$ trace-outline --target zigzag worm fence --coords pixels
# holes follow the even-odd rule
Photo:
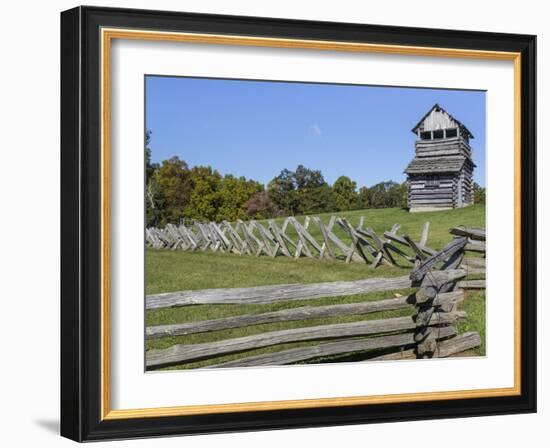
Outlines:
[[[176,337],[283,322],[306,322],[311,319],[351,316],[360,317],[359,321],[308,326],[259,333],[209,342],[176,344],[164,349],[151,349],[146,352],[147,370],[207,360],[211,361],[209,368],[281,365],[314,361],[323,357],[359,353],[369,360],[377,360],[446,357],[475,348],[482,343],[478,332],[458,333],[455,325],[468,316],[457,308],[465,296],[464,290],[485,288],[485,279],[468,280],[466,275],[484,273],[486,259],[479,257],[465,257],[469,243],[479,245],[482,240],[480,228],[471,232],[464,228],[455,228],[450,231],[456,237],[439,252],[425,250],[427,231],[423,233],[421,241],[412,244],[424,255],[408,276],[322,283],[279,285],[177,292],[147,296],[145,309],[152,310],[197,305],[290,304],[296,300],[311,300],[320,298],[393,291],[411,288],[415,291],[408,295],[372,301],[316,306],[303,306],[206,320],[146,327],[146,339],[151,340],[167,337]],[[409,316],[380,319],[369,319],[368,314],[409,309]],[[311,343],[305,347],[285,348],[260,354],[248,354],[253,350],[300,342]],[[394,225],[391,235],[394,239],[400,238]],[[236,354],[238,359],[227,360],[224,356]],[[307,236],[295,246],[307,244]]]

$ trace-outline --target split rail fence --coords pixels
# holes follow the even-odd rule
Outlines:
[[[301,362],[310,362],[321,357],[350,354],[360,352],[367,361],[396,359],[446,357],[472,349],[482,344],[478,332],[458,333],[456,325],[468,316],[457,308],[465,297],[465,289],[485,287],[484,280],[464,280],[470,273],[485,274],[485,258],[466,256],[469,251],[479,252],[484,245],[485,233],[483,229],[458,227],[450,230],[454,237],[443,249],[419,260],[408,276],[310,284],[297,284],[175,292],[146,296],[146,310],[205,304],[263,304],[370,293],[415,288],[415,293],[376,301],[320,306],[305,306],[255,314],[248,314],[209,320],[146,327],[146,339],[195,334],[276,322],[304,321],[308,319],[344,316],[365,316],[375,312],[410,309],[410,316],[311,326],[274,331],[211,342],[174,345],[165,349],[151,349],[146,352],[146,369],[153,369],[205,360],[215,360],[207,368],[283,365]],[[303,341],[314,341],[315,345],[288,349],[251,356],[246,352],[256,349]],[[238,359],[216,362],[216,358],[231,354],[241,354]]]
[[[422,230],[420,240],[415,242],[409,235],[399,235],[400,224],[396,224],[389,230],[380,235],[371,228],[366,226],[363,215],[355,228],[346,218],[332,216],[327,225],[318,217],[305,217],[303,224],[294,217],[287,217],[280,226],[275,220],[268,220],[266,224],[253,220],[246,222],[239,220],[234,224],[224,221],[220,223],[212,222],[206,223],[194,222],[190,225],[179,225],[169,224],[163,229],[152,227],[146,229],[146,243],[147,247],[191,251],[216,251],[241,255],[259,256],[264,255],[271,257],[282,256],[297,258],[302,256],[323,259],[343,259],[347,263],[354,261],[366,263],[373,267],[383,264],[392,266],[397,265],[397,259],[405,260],[409,265],[425,259],[436,254],[435,250],[427,246],[430,222],[426,222]],[[469,237],[473,250],[485,251],[484,241]],[[335,232],[335,226],[339,227],[348,238],[348,242],[342,240]],[[319,230],[317,238],[314,236],[313,227]],[[475,234],[481,229],[470,229]]]

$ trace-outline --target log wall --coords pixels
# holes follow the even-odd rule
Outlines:
[[[473,204],[473,182],[472,178],[474,165],[471,160],[472,152],[470,145],[461,135],[457,137],[432,140],[418,140],[415,144],[416,157],[421,160],[437,161],[441,166],[436,165],[421,173],[409,173],[407,182],[408,188],[408,206],[411,211],[416,211],[459,208]],[[456,159],[458,155],[466,158],[461,170],[457,171],[455,167],[446,167],[445,157]],[[439,182],[438,186],[433,185],[434,180]]]
[[[415,144],[415,149],[417,157],[444,156],[464,156],[470,158],[472,157],[472,150],[468,142],[461,136],[459,137],[431,140],[418,140]]]
[[[435,208],[439,208],[444,209],[449,208],[455,208],[458,184],[457,174],[442,174],[438,175],[439,183],[439,187],[428,187],[428,183],[432,179],[431,175],[413,175],[409,176],[408,185],[408,204],[410,209]]]

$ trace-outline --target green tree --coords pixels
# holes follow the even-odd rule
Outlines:
[[[204,221],[211,220],[215,220],[217,211],[222,201],[219,193],[222,177],[218,171],[214,170],[209,166],[195,166],[190,171],[190,176],[191,192],[189,201],[184,210],[185,217]]]
[[[332,190],[325,180],[320,170],[311,170],[299,164],[294,174],[298,203],[298,208],[297,212],[300,214],[317,213],[332,210],[334,205],[332,198]]]
[[[164,203],[160,189],[154,178],[152,178],[147,180],[145,193],[146,207],[146,223],[147,227],[158,226],[163,222],[164,208]]]
[[[285,169],[268,184],[268,192],[271,199],[281,211],[288,215],[315,213],[334,210],[334,203],[332,195],[332,189],[327,183],[319,170],[312,170],[300,164],[295,171]]]
[[[388,194],[388,207],[398,207],[403,208],[407,207],[407,198],[408,192],[406,182],[401,183],[401,184],[389,181],[392,183],[387,192]]]
[[[150,146],[151,140],[152,131],[146,129],[145,136],[145,157],[146,179],[149,180],[154,174],[154,172],[161,166],[157,163],[152,163],[151,158],[152,150]]]
[[[283,210],[285,214],[292,215],[297,214],[299,209],[299,203],[297,190],[295,180],[295,173],[287,169],[283,169],[280,174],[270,181],[268,185],[268,192],[271,199],[279,209]]]
[[[473,184],[473,194],[474,204],[485,204],[486,198],[486,189],[475,182]]]
[[[256,194],[263,190],[263,186],[258,182],[246,179],[242,177],[237,178],[231,175],[227,175],[223,177],[218,194],[219,200],[219,204],[215,214],[215,220],[219,222],[224,220],[233,221],[247,218],[246,205],[247,201]]]
[[[332,189],[337,210],[341,211],[352,210],[358,207],[358,196],[356,191],[357,183],[346,176],[340,176],[333,185]]]
[[[312,205],[303,208],[303,214],[310,213],[314,213],[331,212],[337,209],[335,198],[332,187],[327,183],[326,183],[316,188],[312,193],[313,199],[308,203]]]
[[[359,189],[358,194],[358,208],[363,209],[371,208],[370,207],[370,195],[369,188],[365,186],[364,186]]]
[[[145,190],[146,210],[146,223],[148,227],[153,226],[158,226],[162,220],[164,209],[164,202],[162,196],[161,190],[155,179],[155,172],[159,169],[159,165],[155,163],[151,163],[151,149],[150,145],[152,132],[150,130],[146,130],[145,137],[145,160],[146,186]]]
[[[363,192],[364,199],[370,208],[406,207],[407,197],[407,189],[405,183],[400,184],[393,181],[384,181],[386,182],[381,182],[369,188]]]
[[[178,223],[184,216],[184,211],[190,200],[192,190],[192,186],[190,176],[190,171],[186,162],[175,156],[167,160],[163,161],[161,166],[154,171],[153,181],[156,183],[163,207],[163,211],[160,220],[160,224],[173,223]]]

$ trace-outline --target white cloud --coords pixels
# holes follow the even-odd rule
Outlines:
[[[316,136],[320,136],[322,135],[322,131],[320,127],[317,123],[316,123],[309,125],[309,131],[312,135]]]

